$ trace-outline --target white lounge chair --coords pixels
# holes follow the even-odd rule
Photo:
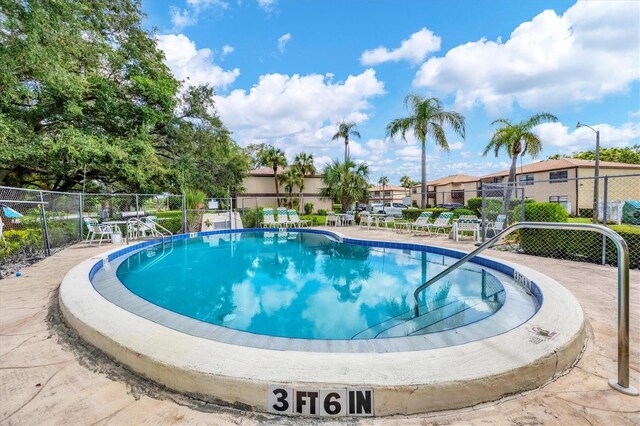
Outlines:
[[[277,222],[278,227],[287,227],[291,224],[288,218],[287,209],[283,207],[277,209],[277,219],[276,224]]]
[[[434,212],[430,212],[424,211],[426,212],[421,212],[420,216],[413,222],[400,222],[396,225],[399,232],[403,229],[410,231],[418,232],[421,230],[428,230],[428,226],[431,224],[430,219]]]
[[[494,222],[490,222],[487,224],[486,231],[490,231],[489,230],[493,231],[493,235],[495,235],[503,231],[506,223],[506,215],[501,214],[497,216],[496,220]]]
[[[273,208],[264,208],[263,211],[263,220],[262,227],[265,228],[269,228],[276,227],[277,223],[275,221]]]
[[[445,233],[453,226],[450,224],[451,218],[452,220],[453,213],[449,212],[441,213],[435,220],[434,223],[428,226],[428,230],[432,236],[435,232],[436,236],[441,230]]]
[[[310,226],[312,221],[308,220],[301,220],[296,210],[288,210],[289,222],[292,227],[306,227]]]
[[[85,218],[84,221],[87,227],[88,231],[87,237],[85,241],[90,245],[91,245],[96,236],[100,234],[99,247],[100,247],[104,237],[107,236],[110,238],[112,233],[112,228],[108,225],[103,225],[99,224],[97,220],[92,218]]]

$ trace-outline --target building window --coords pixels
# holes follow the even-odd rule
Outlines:
[[[568,177],[568,173],[567,169],[562,171],[550,172],[549,175],[550,183],[556,183],[567,182]]]
[[[557,203],[561,205],[568,212],[570,212],[569,202],[568,200],[568,196],[549,196],[549,202],[552,203]]]
[[[412,191],[413,194],[416,194],[417,192],[417,188],[413,188]]]
[[[534,183],[534,176],[532,175],[520,175],[519,178],[520,185],[533,185]]]
[[[464,202],[464,190],[452,190],[451,193],[451,197],[453,201],[458,202]]]

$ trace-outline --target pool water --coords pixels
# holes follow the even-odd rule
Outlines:
[[[322,234],[290,232],[244,232],[235,234],[223,234],[180,240],[164,247],[160,245],[142,250],[127,258],[117,269],[117,277],[131,292],[160,307],[205,322],[247,332],[273,336],[309,339],[366,339],[427,334],[460,327],[486,318],[501,308],[505,301],[505,291],[497,278],[477,265],[469,264],[453,272],[423,292],[421,300],[421,317],[412,319],[413,290],[421,284],[453,263],[456,259],[427,252],[372,247],[340,243]]]

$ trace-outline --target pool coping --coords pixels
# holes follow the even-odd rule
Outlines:
[[[242,406],[255,411],[266,411],[269,385],[279,385],[288,387],[329,389],[348,386],[370,388],[376,393],[373,402],[375,415],[409,414],[470,406],[540,386],[572,365],[582,350],[584,338],[584,315],[580,306],[570,292],[550,278],[525,266],[503,261],[499,262],[517,270],[537,285],[545,300],[536,314],[521,326],[500,335],[452,347],[404,352],[382,353],[348,353],[280,351],[233,345],[191,336],[149,321],[114,305],[105,299],[90,285],[89,276],[95,264],[106,257],[102,255],[84,261],[69,272],[61,284],[59,300],[64,318],[84,339],[143,376],[181,392],[198,395],[209,400]],[[556,332],[552,337],[541,336],[536,330],[544,329]],[[123,249],[114,249],[106,254],[107,258]],[[336,235],[344,240],[338,233],[321,230],[311,230]],[[190,238],[186,234],[175,239]]]

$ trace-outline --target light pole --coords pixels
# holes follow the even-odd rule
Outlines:
[[[597,225],[598,219],[598,212],[599,190],[599,162],[600,140],[600,136],[599,132],[592,127],[588,125],[578,122],[575,128],[586,127],[590,129],[595,132],[596,136],[595,162],[594,181],[594,187],[593,210],[593,223]],[[606,206],[603,206],[603,209],[606,209]]]

